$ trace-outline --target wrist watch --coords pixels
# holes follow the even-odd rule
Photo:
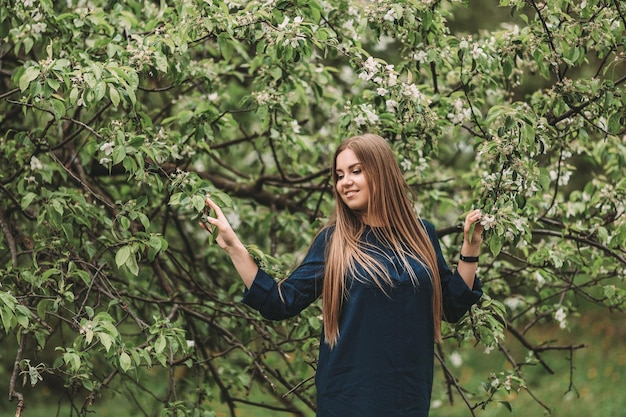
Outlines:
[[[479,261],[479,257],[477,256],[465,256],[461,254],[460,256],[460,260],[467,263],[476,263]]]

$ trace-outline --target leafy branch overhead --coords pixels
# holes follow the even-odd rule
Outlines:
[[[136,413],[166,416],[214,415],[217,406],[232,413],[241,404],[312,416],[316,346],[321,329],[319,303],[287,323],[268,323],[238,302],[243,289],[228,261],[199,226],[207,193],[227,207],[227,215],[258,262],[278,279],[288,276],[333,208],[329,167],[335,146],[348,135],[372,130],[389,140],[416,195],[416,209],[438,226],[450,264],[458,258],[460,218],[474,206],[483,209],[486,248],[479,271],[488,296],[459,326],[446,328],[446,339],[437,354],[447,390],[434,396],[462,399],[470,413],[505,401],[511,390],[528,393],[546,411],[553,406],[526,378],[529,365],[553,371],[545,350],[556,350],[571,362],[582,345],[540,339],[534,329],[551,322],[565,329],[575,320],[582,301],[621,312],[625,301],[626,104],[626,6],[620,1],[562,1],[500,0],[496,13],[499,23],[463,20],[480,1],[245,1],[204,1],[0,0],[0,300],[2,364],[10,378],[3,386],[19,416],[47,385],[60,383],[65,393],[53,401],[84,417],[118,393],[132,398]],[[481,387],[462,386],[447,362],[456,343],[501,355],[508,366],[485,376]]]

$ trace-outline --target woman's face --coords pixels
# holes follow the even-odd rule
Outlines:
[[[336,189],[341,199],[350,209],[367,214],[368,205],[370,192],[370,188],[360,162],[357,158],[354,152],[350,149],[345,149],[338,154],[336,160]]]

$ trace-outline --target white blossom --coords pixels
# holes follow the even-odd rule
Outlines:
[[[114,142],[107,142],[102,145],[101,144],[100,150],[103,151],[106,156],[108,156],[112,154],[113,150],[115,145]]]
[[[496,220],[495,216],[488,214],[483,214],[481,217],[480,224],[485,228],[483,229],[488,230],[491,228],[496,224]]]
[[[395,8],[390,8],[392,9],[389,9],[383,18],[383,20],[393,22],[398,18],[394,9]]]
[[[355,117],[354,117],[353,121],[359,126],[365,125],[367,121],[366,117],[364,115],[360,114]]]
[[[44,168],[43,165],[37,157],[33,156],[32,155],[30,162],[30,169],[33,171],[40,170]]]
[[[31,28],[34,34],[35,33],[36,34],[41,33],[45,31],[47,27],[47,24],[42,22],[38,22],[38,23],[33,24]]]
[[[407,96],[411,97],[416,100],[421,101],[429,102],[429,101],[423,93],[419,91],[418,87],[414,84],[412,83],[410,84],[405,84],[404,94]]]
[[[396,109],[398,105],[398,102],[392,99],[389,99],[385,101],[386,106],[386,110],[389,112],[395,112]]]
[[[425,51],[421,50],[418,52],[413,54],[413,59],[418,62],[422,64],[426,62],[428,55]]]
[[[365,105],[361,107],[363,108],[362,109],[370,123],[374,123],[378,121],[379,119],[378,115],[376,114],[371,106],[372,105]]]
[[[450,361],[453,366],[458,368],[459,367],[463,364],[463,360],[461,355],[459,354],[461,353],[454,351],[449,357]]]
[[[300,133],[300,126],[297,120],[292,120],[290,123],[291,128],[293,132],[297,134]]]
[[[388,90],[382,87],[378,87],[377,90],[378,95],[383,96],[385,96],[388,92]]]
[[[359,37],[356,30],[354,26],[354,20],[347,20],[341,27],[347,31],[346,35],[351,38],[355,39]]]
[[[561,329],[565,329],[567,326],[566,316],[567,317],[565,310],[561,307],[555,312],[554,317],[554,319],[558,322]]]
[[[379,63],[375,61],[373,57],[371,56],[363,63],[363,67],[369,71],[374,72],[376,71],[379,65]]]
[[[464,107],[464,103],[461,99],[457,99],[453,104],[454,112],[449,113],[447,116],[453,124],[460,124],[467,120],[471,119],[471,109],[468,107]]]
[[[525,303],[523,299],[519,297],[507,297],[503,302],[504,304],[512,310],[516,310],[521,307],[523,307]]]
[[[361,126],[367,124],[367,123],[374,124],[379,120],[379,116],[375,112],[373,108],[370,104],[364,104],[360,106],[361,113],[356,116],[353,120],[357,125]]]
[[[543,276],[539,271],[535,271],[535,272],[533,275],[533,276],[537,282],[537,288],[541,288],[546,282],[546,280]]]
[[[391,87],[395,86],[397,83],[397,79],[398,75],[396,71],[394,69],[394,65],[388,64],[385,68],[388,73],[388,77],[387,82],[388,86]]]
[[[286,15],[282,23],[278,25],[278,29],[282,29],[281,30],[286,28],[289,22],[289,19]]]

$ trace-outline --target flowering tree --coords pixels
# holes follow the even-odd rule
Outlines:
[[[487,253],[482,254],[480,273],[487,295],[460,324],[447,327],[437,358],[450,394],[463,399],[471,415],[515,390],[527,392],[548,410],[548,406],[524,380],[528,365],[549,366],[542,353],[558,349],[570,358],[579,345],[560,345],[533,337],[536,325],[554,321],[567,328],[581,298],[610,309],[624,308],[626,166],[625,117],[626,6],[620,1],[571,1],[499,0],[511,21],[491,30],[468,34],[450,29],[449,20],[477,2],[405,1],[349,2],[341,0],[255,1],[42,0],[0,1],[0,134],[1,358],[8,376],[5,387],[17,417],[44,386],[62,385],[59,404],[66,404],[73,415],[84,416],[114,395],[125,395],[143,415],[211,416],[220,401],[235,415],[235,405],[244,403],[305,416],[315,408],[312,383],[320,328],[320,306],[316,303],[290,322],[269,323],[238,302],[243,288],[227,259],[199,227],[206,193],[226,207],[232,222],[258,262],[279,279],[292,269],[331,210],[329,159],[341,138],[368,130],[388,138],[411,185],[418,191],[417,210],[436,224],[451,264],[458,256],[462,214],[475,206],[483,209]],[[447,364],[451,349],[473,344],[502,353],[510,366],[485,375],[485,388],[461,387]],[[519,359],[508,352],[510,346],[519,345],[528,353]]]

